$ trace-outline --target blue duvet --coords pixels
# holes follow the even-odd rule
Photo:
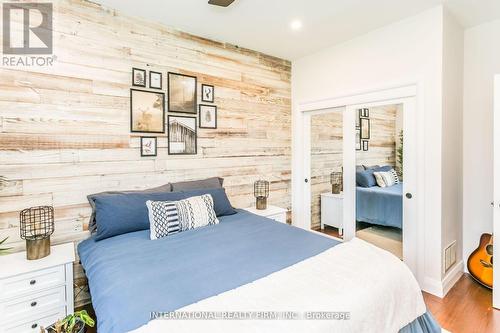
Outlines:
[[[383,188],[378,186],[368,187],[368,188],[356,186],[356,220],[373,224],[385,226],[396,227],[402,229],[403,211],[402,193],[403,189],[403,184],[402,183]]]
[[[78,251],[89,282],[93,306],[97,315],[98,333],[121,333],[140,327],[148,322],[152,311],[172,311],[187,305],[248,283],[306,259],[338,244],[335,240],[242,211],[237,214],[220,218],[220,224],[180,233],[155,241],[149,240],[149,230],[139,231],[113,237],[96,242],[92,237],[79,244]],[[438,332],[438,326],[427,313],[406,327],[404,332],[421,333]]]

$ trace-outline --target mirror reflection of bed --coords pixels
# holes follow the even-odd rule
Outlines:
[[[388,251],[403,259],[402,231],[403,221],[403,123],[403,114],[402,105],[388,105],[377,107],[359,109],[356,116],[356,236]]]

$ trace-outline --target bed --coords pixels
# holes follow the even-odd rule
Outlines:
[[[167,325],[180,325],[180,321],[151,320],[151,312],[168,312],[212,301],[218,304],[223,304],[240,293],[252,293],[256,290],[244,290],[261,283],[271,283],[290,270],[297,270],[300,265],[311,264],[313,259],[320,260],[322,255],[345,245],[331,238],[267,219],[239,209],[235,215],[221,217],[218,225],[187,231],[153,241],[149,240],[149,230],[132,232],[98,241],[91,237],[78,245],[78,252],[89,282],[93,306],[97,315],[98,333],[120,333],[138,329],[138,332],[193,331],[192,325],[200,325],[200,321],[187,321],[185,330],[172,328]],[[399,332],[426,333],[441,332],[439,327],[425,308],[422,313],[406,321],[410,323]],[[379,302],[382,288],[380,284],[373,288],[360,288],[360,292],[372,293],[373,302]],[[377,318],[379,322],[391,321],[397,317],[398,310]],[[359,306],[371,308],[370,297],[361,296],[356,301]],[[412,304],[410,299],[422,297],[418,289],[414,295],[402,300],[399,305]],[[347,282],[351,279],[343,273],[343,267],[339,266],[337,271]],[[227,321],[227,325],[238,325],[242,322]],[[209,332],[208,327],[217,323],[213,321],[204,327]],[[407,268],[395,259],[396,266]],[[334,300],[337,296],[333,294],[326,299]],[[318,275],[309,268],[307,274]],[[264,321],[263,325],[270,324],[277,321]],[[355,260],[361,262],[368,259],[361,257]],[[329,328],[327,332],[337,332]],[[300,326],[296,320],[295,328]],[[389,286],[395,281],[388,281]],[[220,331],[221,326],[213,331]],[[282,324],[287,321],[278,321]]]
[[[381,187],[377,186],[367,187],[356,186],[356,220],[360,222],[364,222],[377,225],[394,227],[402,229],[403,211],[403,204],[402,200],[403,188],[403,182],[389,187]]]

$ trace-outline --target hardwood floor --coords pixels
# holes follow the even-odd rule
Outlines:
[[[491,291],[474,282],[468,274],[464,274],[454,287],[450,291],[445,298],[441,299],[429,294],[423,293],[426,304],[431,313],[443,328],[453,333],[491,333],[500,332],[500,310],[492,309],[492,295]],[[95,315],[91,304],[77,310],[86,309],[94,319]],[[87,333],[96,333],[96,328],[87,328]]]
[[[443,300],[424,292],[424,298],[428,308],[433,315],[443,328],[453,333],[489,333],[500,332],[500,310],[492,309],[492,294],[490,290],[473,281],[469,274],[464,274]]]

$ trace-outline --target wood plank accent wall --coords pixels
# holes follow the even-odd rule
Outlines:
[[[18,214],[21,209],[37,205],[54,205],[56,225],[53,243],[81,240],[88,237],[87,224],[91,211],[86,198],[88,194],[108,190],[142,189],[176,181],[218,176],[225,178],[225,186],[234,207],[247,207],[253,204],[253,182],[262,177],[271,182],[270,204],[290,208],[291,154],[291,62],[235,46],[204,39],[141,19],[125,16],[92,3],[80,1],[54,1],[54,53],[57,58],[53,67],[0,67],[0,237],[9,236],[9,242],[18,250],[24,249],[18,231]],[[167,156],[167,134],[158,135],[158,156],[154,158],[140,158],[139,133],[130,134],[129,92],[132,66],[163,73],[163,87],[167,87],[167,71],[198,76],[198,90],[203,83],[215,86],[215,103],[218,107],[218,130],[198,129],[198,156]],[[82,278],[82,269],[76,266],[76,279]],[[77,304],[85,303],[89,297],[82,294]]]
[[[330,173],[334,171],[341,171],[343,164],[343,146],[343,111],[340,110],[325,114],[311,116],[311,229],[320,229],[321,211],[321,193],[331,192]],[[395,149],[396,145],[396,105],[370,108],[371,137],[368,151],[356,151],[356,165],[395,165],[396,155]]]

